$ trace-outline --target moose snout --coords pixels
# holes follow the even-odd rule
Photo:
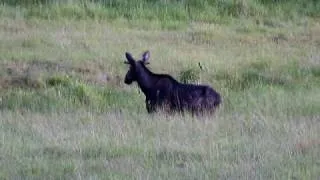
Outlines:
[[[131,84],[133,81],[131,79],[127,78],[125,78],[124,81],[125,84]]]
[[[125,84],[130,84],[128,80],[126,78],[124,81]]]

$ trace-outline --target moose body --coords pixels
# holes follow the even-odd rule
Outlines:
[[[218,93],[212,88],[206,85],[202,85],[188,84],[181,83],[176,80],[171,76],[166,74],[156,74],[152,72],[145,66],[148,62],[150,55],[149,51],[146,51],[143,55],[141,60],[136,61],[129,52],[125,54],[128,61],[124,63],[130,64],[130,68],[126,75],[125,80],[125,84],[130,84],[135,81],[139,84],[138,85],[146,97],[145,103],[148,113],[152,113],[158,110],[158,109],[162,109],[168,112],[181,112],[188,111],[194,114],[213,113],[218,106],[221,102],[221,98],[219,93]]]

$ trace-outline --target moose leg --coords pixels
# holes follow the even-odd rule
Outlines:
[[[147,112],[150,114],[151,113],[155,112],[155,104],[152,100],[148,99],[145,100]]]
[[[151,111],[150,100],[147,99],[145,100],[147,112],[150,113],[151,113],[152,109]]]

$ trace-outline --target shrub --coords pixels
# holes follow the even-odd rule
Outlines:
[[[182,70],[179,74],[179,78],[181,82],[186,83],[192,83],[196,82],[200,80],[200,71],[198,69],[194,68],[189,68],[185,70]]]

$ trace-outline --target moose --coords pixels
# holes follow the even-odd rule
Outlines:
[[[171,76],[167,74],[157,74],[150,71],[145,65],[149,64],[150,53],[148,50],[143,53],[141,60],[135,60],[131,54],[132,53],[126,52],[125,54],[127,61],[123,62],[126,64],[129,64],[130,67],[125,77],[124,82],[129,85],[136,81],[146,98],[145,100],[147,112],[150,113],[156,112],[156,111],[161,109],[171,113],[176,112],[182,113],[187,111],[192,113],[192,115],[200,115],[205,113],[210,114],[214,113],[216,109],[221,103],[221,98],[220,94],[210,87],[206,85],[200,85],[180,83],[175,79]]]

